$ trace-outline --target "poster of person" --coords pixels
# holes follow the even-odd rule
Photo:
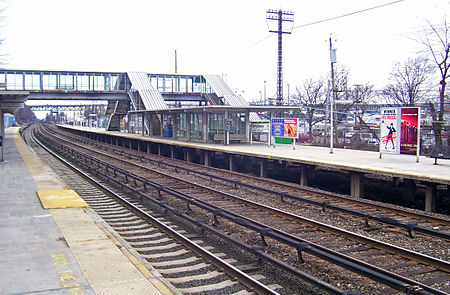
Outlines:
[[[383,108],[381,109],[380,140],[381,138],[380,147],[380,152],[385,153],[399,154],[399,138],[398,134],[399,130],[398,121],[398,108]]]
[[[401,119],[400,140],[401,144],[400,145],[400,154],[417,154],[417,148],[419,129],[419,108],[415,107],[406,107],[401,109]]]

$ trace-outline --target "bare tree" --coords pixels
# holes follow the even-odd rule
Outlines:
[[[20,124],[24,124],[34,122],[36,119],[36,117],[34,113],[31,109],[30,107],[26,106],[25,107],[18,110],[15,113],[16,122]]]
[[[308,125],[308,133],[310,139],[312,136],[312,129],[314,125],[324,120],[324,116],[317,116],[317,113],[324,109],[326,101],[324,85],[324,80],[322,79],[314,80],[311,78],[304,81],[302,87],[300,88],[297,87],[295,92],[292,98],[294,104],[304,106],[305,110],[300,116],[305,118],[305,120]]]
[[[405,63],[396,63],[393,68],[393,70],[390,75],[392,82],[384,88],[382,93],[387,100],[397,104],[402,104],[408,106],[414,106],[417,102],[426,100],[427,96],[431,89],[431,82],[433,69],[427,58],[421,57],[417,57],[415,58],[409,58]]]
[[[446,97],[446,90],[447,80],[449,77],[450,59],[449,54],[450,50],[449,29],[446,18],[443,23],[442,27],[437,27],[433,25],[428,20],[428,23],[431,29],[431,34],[426,34],[422,40],[422,42],[426,47],[431,55],[434,62],[437,66],[439,70],[439,102],[438,100],[439,108],[437,111],[431,99],[430,102],[431,110],[433,121],[432,126],[435,136],[435,143],[438,145],[442,145],[442,132],[445,122],[444,118],[445,110]]]
[[[364,127],[376,137],[378,137],[376,134],[362,119],[367,110],[368,104],[372,103],[375,99],[374,85],[367,83],[366,84],[356,85],[350,90],[352,101],[352,109],[356,114],[359,120],[359,128],[361,131]]]

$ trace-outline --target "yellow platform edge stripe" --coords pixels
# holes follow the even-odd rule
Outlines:
[[[88,205],[75,191],[71,190],[38,190],[37,194],[42,204],[45,209],[75,208],[88,207]]]

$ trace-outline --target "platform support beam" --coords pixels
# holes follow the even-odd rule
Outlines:
[[[161,144],[158,144],[158,156],[161,156]]]
[[[426,186],[425,206],[425,211],[428,212],[435,212],[436,210],[436,195],[437,191],[436,184],[432,183],[427,183]]]
[[[350,195],[354,197],[363,198],[364,196],[364,180],[365,178],[363,173],[357,172],[350,172],[351,179],[350,188]]]
[[[266,160],[262,158],[260,161],[260,177],[266,177]]]
[[[147,142],[146,152],[149,153],[151,152],[151,149],[150,142]]]
[[[310,167],[306,165],[302,165],[301,167],[300,176],[300,185],[308,186],[308,181],[309,177]]]
[[[204,166],[210,167],[211,165],[211,155],[209,151],[204,151]]]
[[[192,162],[192,153],[190,149],[186,149],[185,152],[185,158],[186,162],[190,162],[188,163]]]
[[[174,153],[175,155],[174,147],[172,144],[170,149],[171,153],[171,159],[174,159]]]
[[[403,199],[410,201],[415,201],[416,185],[413,179],[403,179],[402,193]]]
[[[229,170],[231,171],[235,171],[235,156],[231,154],[228,154],[229,162]]]

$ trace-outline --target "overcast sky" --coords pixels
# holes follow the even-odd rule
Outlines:
[[[350,84],[372,83],[380,90],[387,82],[394,62],[404,62],[409,57],[415,57],[424,48],[415,40],[428,29],[427,20],[437,25],[442,24],[450,8],[450,0],[406,0],[368,11],[309,26],[303,25],[390,3],[396,0],[348,0],[280,1],[266,0],[258,1],[230,0],[226,1],[138,0],[7,0],[1,34],[6,42],[1,51],[9,55],[9,63],[3,67],[11,69],[100,71],[142,71],[150,73],[174,73],[174,50],[178,51],[178,74],[222,74],[232,89],[238,91],[249,101],[259,98],[267,80],[267,97],[276,96],[277,50],[277,35],[269,32],[266,14],[267,9],[280,9],[294,12],[294,29],[291,35],[283,35],[283,58],[285,94],[290,83],[290,93],[307,78],[327,77],[330,73],[329,42],[330,33],[337,52],[337,63],[350,69]]]

